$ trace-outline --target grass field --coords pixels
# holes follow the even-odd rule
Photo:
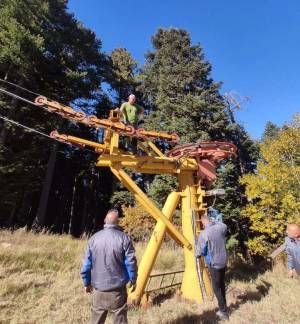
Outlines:
[[[81,260],[86,243],[86,239],[78,240],[73,239],[68,236],[42,235],[35,235],[22,230],[18,230],[12,234],[8,231],[0,231],[0,323],[46,324],[51,323],[88,323],[90,308],[90,297],[84,293],[79,273]],[[248,267],[235,267],[229,270],[229,276],[228,298],[230,310],[230,323],[300,323],[300,300],[299,296],[300,280],[287,278],[284,266],[280,262],[272,270],[268,270],[260,274]],[[129,323],[216,323],[215,311],[216,307],[216,301],[208,301],[202,306],[177,301],[174,297],[161,295],[157,304],[148,309],[135,309],[129,311]],[[182,269],[183,258],[179,248],[173,248],[169,246],[162,249],[155,267],[155,271],[168,271]],[[144,245],[136,245],[138,257],[142,255]]]

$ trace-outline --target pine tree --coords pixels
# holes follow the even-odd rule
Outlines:
[[[137,63],[132,57],[130,53],[124,48],[117,48],[112,51],[111,55],[112,67],[112,77],[110,81],[110,85],[114,90],[116,94],[116,101],[119,108],[124,100],[125,102],[129,95],[135,92],[135,90],[137,83],[135,75],[137,67]]]
[[[65,104],[73,104],[90,113],[96,113],[102,102],[106,108],[109,101],[101,88],[101,84],[107,77],[109,73],[107,57],[101,53],[101,43],[92,31],[86,28],[73,17],[67,10],[67,1],[61,0],[42,1],[34,0],[3,0],[0,5],[0,77],[16,83]],[[1,194],[3,198],[0,208],[4,215],[10,214],[10,224],[21,225],[29,224],[34,218],[38,203],[42,181],[44,177],[50,154],[51,146],[48,141],[24,131],[7,123],[2,127],[1,164]],[[0,113],[46,133],[58,127],[62,133],[70,131],[76,135],[81,134],[91,139],[97,139],[97,134],[81,126],[77,127],[55,115],[51,115],[18,101],[11,100],[2,95],[0,105]],[[94,160],[89,156],[77,153],[77,151],[60,145],[57,152],[64,155],[66,160],[71,154],[81,165],[80,169],[84,168],[89,169]],[[6,88],[25,96],[30,100],[34,99],[34,95],[10,87]],[[50,224],[55,222],[54,215],[49,215],[50,219],[43,221]],[[71,192],[66,184],[59,190]],[[97,192],[101,191],[101,186],[98,185]],[[105,110],[97,114],[106,114]],[[54,178],[54,187],[56,182]]]
[[[109,79],[110,84],[114,93],[115,101],[116,104],[119,108],[123,102],[127,101],[130,94],[135,94],[139,99],[139,94],[137,93],[136,88],[138,83],[136,78],[137,68],[137,61],[134,60],[131,54],[127,49],[123,48],[117,48],[112,51],[111,56],[111,66],[112,70],[111,79]],[[113,207],[118,209],[122,212],[122,206],[129,206],[133,205],[134,201],[133,195],[125,189],[123,185],[114,177],[112,181],[113,192],[111,197],[110,202]],[[134,173],[129,170],[129,172],[134,178]],[[123,138],[120,139],[123,141]]]
[[[269,121],[266,124],[264,132],[262,136],[262,141],[265,142],[267,140],[271,140],[275,138],[278,134],[280,130],[280,127],[279,127],[273,123]]]
[[[226,196],[224,200],[219,202],[217,206],[224,214],[233,235],[238,232],[238,238],[242,247],[244,239],[243,234],[247,228],[247,222],[240,218],[240,209],[245,202],[243,186],[239,182],[239,176],[244,173],[255,171],[255,164],[258,154],[257,146],[251,139],[243,127],[234,121],[234,116],[227,102],[220,93],[221,83],[215,83],[211,77],[211,65],[205,59],[203,50],[199,44],[193,45],[187,31],[180,29],[170,29],[159,29],[152,39],[153,51],[146,53],[146,62],[139,77],[141,83],[139,90],[145,95],[149,117],[145,119],[145,124],[148,129],[164,130],[178,133],[182,143],[190,142],[223,140],[235,143],[238,147],[239,157],[236,161],[223,161],[218,171],[219,179],[215,185],[226,189]],[[165,176],[156,176],[150,187],[149,193],[160,204],[165,198],[160,193],[167,193],[171,190],[170,183]],[[162,149],[169,148],[162,145]],[[167,184],[163,189],[163,182]],[[173,182],[173,188],[177,185]]]
[[[152,38],[152,44],[155,50],[146,54],[146,63],[142,71],[140,78],[142,83],[140,89],[146,97],[149,103],[151,114],[147,121],[147,126],[152,129],[165,130],[178,133],[181,138],[182,143],[213,139],[224,139],[229,122],[225,109],[224,102],[219,92],[220,84],[214,83],[210,76],[211,66],[204,58],[203,49],[198,45],[192,45],[189,34],[184,30],[171,28],[170,30],[160,29],[156,33]]]

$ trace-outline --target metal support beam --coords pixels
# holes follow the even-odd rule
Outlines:
[[[141,156],[127,155],[118,153],[120,154],[111,155],[105,154],[101,155],[97,162],[97,166],[102,167],[114,167],[114,165],[118,165],[119,168],[130,168],[142,173],[159,174],[163,173],[168,174],[173,174],[175,175],[182,171],[198,171],[198,166],[196,160],[187,158],[183,162],[179,162],[172,158],[165,157]]]
[[[137,284],[134,292],[130,293],[129,292],[128,301],[131,304],[138,304],[142,298],[151,272],[156,259],[164,237],[166,232],[167,227],[162,220],[158,220],[151,237],[138,268]],[[180,199],[180,195],[176,192],[172,192],[168,197],[164,206],[162,212],[168,220],[171,220]],[[146,301],[146,297],[142,299]]]
[[[184,235],[192,244],[192,249],[186,249],[184,246],[185,269],[181,289],[181,296],[185,299],[198,303],[202,303],[204,298],[201,287],[200,282],[203,279],[206,292],[211,295],[212,291],[211,284],[206,267],[203,271],[203,277],[199,279],[199,275],[197,269],[195,254],[195,235],[193,227],[192,210],[196,210],[197,215],[199,207],[196,199],[197,195],[194,178],[194,174],[191,172],[182,172],[179,176],[179,187],[182,193],[182,200],[181,204],[182,210],[182,230]]]
[[[174,240],[175,240],[180,244],[186,247],[188,250],[192,248],[191,244],[176,228],[157,207],[147,196],[135,183],[128,175],[124,170],[117,167],[111,167],[111,170],[115,175],[123,184],[127,189],[133,193],[135,197],[144,207],[149,213],[156,221],[160,220],[166,225],[168,232]]]

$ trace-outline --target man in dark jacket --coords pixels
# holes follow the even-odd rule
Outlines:
[[[227,255],[225,242],[225,238],[227,230],[227,226],[220,221],[212,221],[205,215],[201,216],[201,221],[204,227],[199,236],[196,247],[196,257],[199,258],[204,255],[205,261],[208,267],[211,277],[213,289],[218,302],[219,308],[217,315],[219,318],[227,320],[228,318],[225,291],[225,273],[227,262]]]
[[[97,232],[90,238],[81,270],[81,274],[87,294],[93,292],[92,299],[92,313],[91,324],[97,324],[104,323],[109,310],[112,313],[114,323],[127,323],[127,296],[126,285],[129,281],[134,290],[137,276],[137,266],[134,248],[130,239],[118,226],[118,210],[111,210],[106,214],[104,229]]]

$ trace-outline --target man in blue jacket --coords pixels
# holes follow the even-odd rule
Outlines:
[[[129,281],[134,290],[137,277],[137,265],[134,248],[130,239],[118,226],[118,211],[113,209],[108,211],[105,220],[104,229],[97,232],[90,238],[81,270],[81,274],[84,284],[86,293],[92,293],[92,309],[91,324],[97,324],[104,323],[109,310],[112,314],[114,323],[127,323],[127,296],[126,285]]]
[[[204,255],[205,261],[208,267],[211,277],[212,282],[213,290],[218,302],[219,307],[219,311],[217,312],[217,316],[222,319],[227,320],[228,316],[226,301],[225,290],[225,273],[227,262],[227,256],[225,239],[227,231],[227,226],[220,221],[212,221],[208,216],[204,215],[201,217],[201,221],[204,227],[199,236],[196,247],[196,257],[199,258]]]

